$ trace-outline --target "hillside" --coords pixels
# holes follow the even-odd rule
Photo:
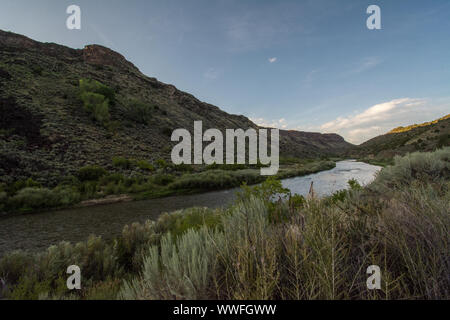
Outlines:
[[[421,124],[416,124],[405,127],[400,127],[393,130],[386,134],[375,137],[356,147],[349,153],[360,157],[362,156],[377,159],[387,159],[391,158],[395,155],[403,155],[409,152],[420,151],[432,151],[438,148],[450,145],[450,114],[434,121]]]
[[[169,158],[171,147],[170,136],[173,129],[180,128],[192,129],[194,120],[202,120],[204,128],[258,128],[255,124],[242,115],[231,115],[210,104],[200,101],[191,95],[143,74],[120,54],[99,45],[90,45],[82,49],[74,49],[51,43],[41,43],[17,34],[0,31],[0,182],[10,183],[15,180],[33,177],[46,184],[55,185],[61,176],[71,174],[83,166],[97,164],[111,170],[111,159],[117,156],[153,162],[158,158]],[[281,155],[313,158],[338,154],[351,146],[339,135],[286,131],[280,131]],[[80,98],[80,82],[83,78],[87,92],[84,101]]]

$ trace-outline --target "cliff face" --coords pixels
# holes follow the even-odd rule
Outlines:
[[[95,164],[110,167],[112,156],[151,160],[163,157],[168,158],[171,150],[170,135],[173,129],[180,128],[193,129],[193,121],[202,120],[204,128],[258,128],[255,124],[242,115],[231,115],[210,104],[203,102],[173,86],[144,75],[120,54],[102,46],[89,45],[82,49],[74,49],[51,43],[41,43],[20,35],[0,30],[0,174],[2,181],[27,178],[36,174],[43,181],[53,181],[57,176],[71,174],[84,165]],[[314,157],[337,154],[350,146],[341,136],[281,130],[280,153],[285,156]],[[83,107],[78,95],[79,79],[94,79],[111,88],[115,94],[115,102],[110,107],[111,120],[115,125],[114,130],[106,128],[93,120]],[[149,107],[151,113],[145,122],[130,116],[137,101]]]

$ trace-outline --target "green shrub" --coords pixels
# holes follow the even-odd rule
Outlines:
[[[171,183],[175,180],[175,178],[174,176],[169,174],[158,173],[156,174],[151,176],[150,181],[156,185],[165,186]]]
[[[147,124],[152,118],[153,108],[148,104],[147,104],[135,99],[133,99],[128,102],[125,108],[125,117],[130,120],[138,123]]]
[[[213,230],[220,225],[221,219],[224,213],[220,211],[207,208],[190,208],[170,213],[165,213],[160,216],[158,220],[158,224],[154,227],[156,231],[165,233],[170,232],[174,237],[178,237],[183,234],[189,229],[193,229],[197,230],[204,226],[205,226]]]
[[[126,178],[122,175],[124,174],[116,173],[111,173],[106,175],[105,175],[100,178],[100,184],[105,185],[112,183],[115,184],[119,184],[119,183],[124,181],[125,179]]]
[[[112,160],[113,164],[115,167],[119,167],[123,169],[130,169],[132,166],[133,162],[129,159],[127,159],[123,157],[113,157]]]
[[[14,182],[13,184],[6,188],[9,194],[12,195],[16,193],[18,191],[25,188],[37,188],[41,187],[41,184],[35,181],[31,178],[30,178],[26,180],[19,180]]]
[[[103,95],[91,92],[83,92],[80,96],[81,100],[83,101],[84,109],[92,115],[93,119],[103,124],[108,123],[110,119],[109,108],[109,102]]]
[[[156,170],[155,168],[152,164],[145,160],[140,160],[136,162],[137,167],[143,170],[146,170],[152,172]]]
[[[166,161],[163,159],[158,159],[157,161],[156,159],[156,164],[158,168],[163,169],[164,169],[168,166]]]
[[[81,94],[87,92],[95,93],[101,95],[111,103],[114,104],[115,102],[115,94],[114,90],[103,84],[98,81],[91,79],[80,79],[79,84],[80,92]]]
[[[350,188],[350,189],[355,190],[361,190],[362,188],[362,187],[356,179],[350,179],[348,182],[348,184]]]
[[[78,177],[82,182],[89,181],[97,181],[102,177],[107,174],[107,171],[103,168],[99,166],[94,165],[92,166],[86,166],[82,168],[78,171]]]
[[[9,200],[9,205],[14,209],[19,209],[25,211],[29,211],[47,208],[66,206],[78,202],[80,199],[80,194],[75,190],[62,187],[51,190],[46,188],[26,188],[21,190]]]
[[[210,293],[214,273],[215,261],[215,247],[208,242],[209,237],[210,239],[209,231],[205,228],[198,230],[190,230],[176,241],[172,237],[170,233],[166,235],[162,238],[160,246],[161,255],[157,246],[151,246],[147,252],[143,267],[142,277],[134,279],[130,281],[125,281],[119,296],[123,299],[207,299]]]
[[[79,96],[83,104],[85,110],[90,113],[95,120],[101,123],[106,127],[111,126],[110,120],[109,105],[114,104],[115,98],[114,91],[108,87],[95,80],[81,79],[79,82]],[[113,130],[115,128],[110,128]]]

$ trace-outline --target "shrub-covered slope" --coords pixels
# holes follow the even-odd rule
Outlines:
[[[350,153],[359,157],[366,157],[378,159],[389,159],[396,155],[403,155],[409,152],[420,151],[430,151],[450,145],[450,114],[435,121],[403,127],[396,128],[386,134],[378,136],[352,149]]]
[[[0,182],[10,183],[14,180],[33,178],[43,183],[55,185],[59,177],[73,173],[83,166],[96,164],[111,170],[111,159],[118,156],[152,162],[156,159],[169,157],[171,148],[170,136],[173,129],[180,128],[193,129],[194,120],[202,120],[204,128],[258,128],[249,119],[243,116],[229,114],[212,105],[200,101],[191,95],[143,74],[120,54],[102,46],[90,45],[82,49],[74,49],[54,44],[37,42],[23,36],[8,32],[0,31]],[[341,136],[281,131],[281,154],[287,156],[316,157],[338,153],[350,146]]]

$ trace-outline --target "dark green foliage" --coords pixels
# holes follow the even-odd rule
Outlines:
[[[175,178],[173,175],[167,174],[157,173],[151,177],[151,181],[155,184],[162,186],[163,186],[167,185],[175,180]]]
[[[112,161],[114,166],[117,167],[124,169],[130,169],[132,166],[133,162],[129,159],[127,159],[123,157],[113,157]]]
[[[161,159],[156,160],[156,164],[158,168],[163,169],[165,169],[168,165],[166,161],[164,159],[160,158]]]
[[[8,206],[16,210],[25,211],[25,212],[56,207],[64,207],[75,203],[80,200],[80,194],[76,190],[67,188],[56,188],[52,190],[45,188],[26,188],[21,190],[15,195],[9,199]]]
[[[114,91],[108,87],[95,80],[81,79],[79,82],[80,98],[83,103],[84,109],[91,114],[94,119],[106,127],[108,127],[110,120],[110,116],[109,109],[110,103],[113,103],[115,98],[114,95]]]
[[[80,92],[81,94],[87,92],[95,93],[101,95],[106,99],[112,104],[116,103],[115,102],[115,94],[114,90],[105,85],[98,81],[91,79],[80,79],[79,84]]]
[[[107,172],[103,167],[97,166],[93,165],[95,166],[88,166],[81,168],[78,172],[78,177],[80,181],[96,181],[106,174]]]
[[[443,134],[438,137],[437,148],[441,148],[443,147],[450,146],[450,134]]]
[[[89,112],[95,120],[103,124],[108,123],[110,119],[109,108],[109,102],[105,97],[100,94],[95,93],[91,92],[83,92],[80,96],[84,106],[85,110]]]
[[[171,137],[173,130],[169,127],[163,127],[161,130],[161,131],[165,136],[170,137]]]
[[[143,170],[146,170],[151,172],[155,171],[155,167],[152,164],[145,160],[140,160],[136,162],[137,167]]]
[[[362,187],[356,179],[350,179],[348,182],[349,187],[350,185],[351,190],[361,190],[362,188]]]
[[[136,99],[133,99],[128,102],[124,108],[125,112],[124,114],[126,118],[132,121],[143,124],[147,124],[152,119],[153,113],[153,107],[148,104],[143,102]]]

